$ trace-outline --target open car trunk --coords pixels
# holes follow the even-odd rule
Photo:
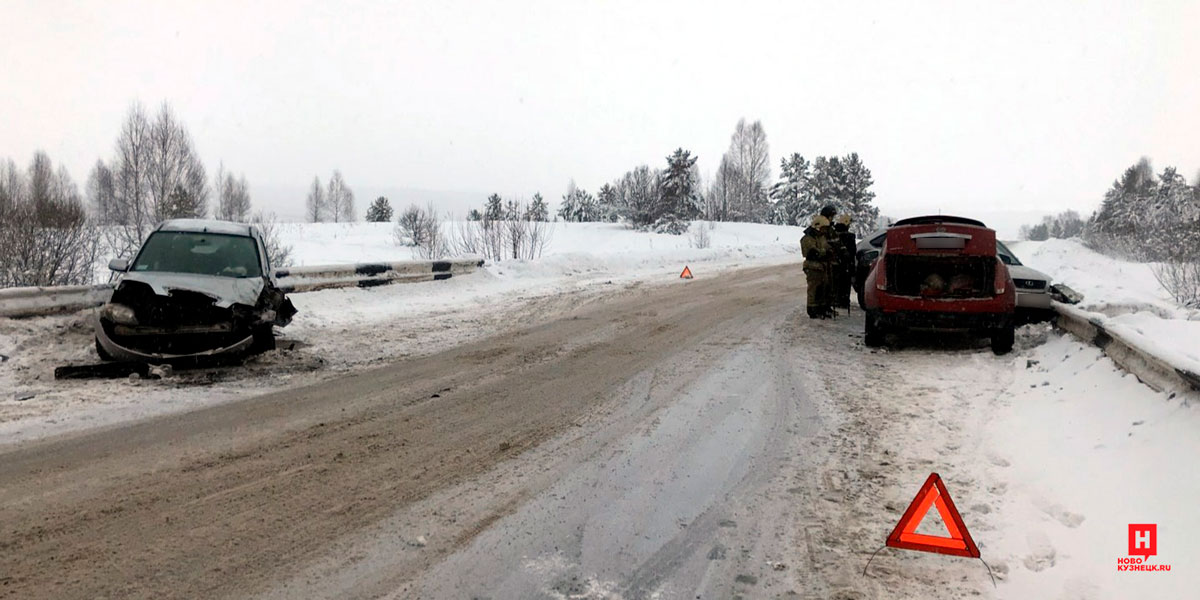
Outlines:
[[[889,292],[897,295],[930,298],[991,298],[995,293],[994,289],[996,258],[989,256],[920,255],[892,254],[886,256],[886,279]]]

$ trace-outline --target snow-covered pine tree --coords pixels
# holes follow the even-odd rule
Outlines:
[[[600,211],[595,197],[585,190],[580,189],[576,191],[576,216],[578,221],[583,222],[591,222],[600,220]]]
[[[388,199],[384,196],[380,196],[370,205],[366,214],[366,221],[371,222],[388,222],[392,219],[393,210]]]
[[[1159,261],[1166,260],[1197,260],[1197,240],[1200,235],[1200,201],[1196,195],[1196,191],[1174,167],[1166,167],[1160,177],[1156,196],[1152,201],[1145,217],[1146,231],[1145,245],[1148,259]]]
[[[809,181],[813,199],[820,207],[836,200],[835,184],[829,159],[823,156],[817,156],[812,163],[811,177]]]
[[[485,204],[485,208],[483,214],[483,221],[485,225],[492,222],[504,220],[504,208],[502,198],[497,194],[491,194],[488,198]]]
[[[557,215],[563,220],[569,222],[576,221],[578,212],[576,189],[573,179],[569,184],[567,191],[563,196]]]
[[[661,176],[659,200],[650,215],[653,230],[660,233],[683,234],[688,228],[691,220],[699,211],[699,199],[697,193],[698,184],[693,170],[696,160],[689,152],[680,148],[667,158],[668,166]]]
[[[1139,258],[1144,257],[1144,249],[1139,241],[1145,236],[1144,218],[1153,198],[1157,196],[1158,185],[1149,159],[1144,157],[1134,165],[1128,168],[1106,193],[1100,208],[1090,219],[1084,232],[1084,238],[1088,245],[1102,252]]]
[[[626,173],[619,181],[616,187],[618,214],[634,227],[640,229],[644,229],[654,224],[656,208],[659,202],[659,191],[660,175],[658,171],[652,169],[647,165],[641,165]]]
[[[876,194],[869,189],[873,184],[873,179],[870,171],[861,160],[855,151],[846,156],[837,167],[840,172],[840,213],[851,215],[852,221],[851,230],[859,237],[867,236],[872,230],[879,215],[879,209],[872,204]]]
[[[530,204],[524,215],[526,221],[534,221],[545,222],[549,220],[548,208],[546,203],[540,192],[535,192]]]
[[[778,224],[791,225],[805,225],[809,217],[819,211],[820,207],[814,198],[811,183],[810,163],[798,153],[794,153],[789,157],[784,157],[781,161],[780,180],[772,186],[770,197],[774,203],[774,222]]]
[[[596,198],[595,220],[610,222],[616,222],[619,218],[619,196],[615,187],[609,184],[604,184],[598,191]]]
[[[600,212],[595,198],[587,191],[575,187],[574,182],[570,183],[567,193],[563,197],[563,202],[558,214],[564,221],[575,222],[596,221],[600,219]]]

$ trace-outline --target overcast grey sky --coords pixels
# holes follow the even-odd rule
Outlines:
[[[1175,164],[1191,179],[1200,166],[1200,2],[611,2],[462,2],[54,2],[0,0],[5,36],[0,41],[0,154],[24,164],[38,147],[65,163],[81,186],[93,161],[110,157],[121,120],[134,99],[153,109],[168,100],[187,125],[211,172],[219,162],[247,176],[258,200],[287,216],[300,217],[303,185],[339,167],[358,194],[360,215],[370,194],[388,188],[559,196],[571,178],[590,191],[642,162],[658,167],[676,146],[698,153],[702,173],[712,174],[739,117],[763,120],[776,176],[780,156],[859,153],[874,173],[879,204],[886,215],[937,208],[950,212],[1092,210],[1119,171],[1146,154],[1160,167]]]

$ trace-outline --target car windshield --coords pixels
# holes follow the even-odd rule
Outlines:
[[[997,251],[1000,256],[1001,261],[1008,265],[1022,266],[1022,264],[1008,248],[1001,242],[997,241]]]
[[[263,276],[255,243],[252,237],[195,232],[157,231],[148,238],[131,269],[135,272],[162,272],[183,273],[241,278]]]

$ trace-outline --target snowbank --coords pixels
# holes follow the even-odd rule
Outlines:
[[[1200,547],[1193,540],[1200,531],[1200,514],[1194,508],[1200,485],[1192,459],[1200,452],[1200,415],[1183,400],[1156,393],[1103,357],[1098,350],[1067,336],[1054,335],[1017,360],[1015,379],[988,412],[982,454],[977,461],[1002,495],[991,522],[995,529],[985,533],[988,560],[1006,564],[1008,573],[998,595],[1005,598],[1194,598],[1195,566],[1200,563]],[[1172,564],[1171,573],[1117,572],[1117,558],[1128,557],[1127,526],[1132,523],[1157,523],[1158,553],[1147,564]]]
[[[1200,311],[1180,307],[1158,283],[1149,263],[1136,263],[1109,257],[1091,250],[1078,241],[1053,239],[1043,242],[1020,242],[1012,244],[1011,248],[1025,264],[1051,275],[1055,282],[1064,283],[1083,294],[1085,300],[1078,306],[1104,322],[1104,326],[1181,367],[1200,372]]]

